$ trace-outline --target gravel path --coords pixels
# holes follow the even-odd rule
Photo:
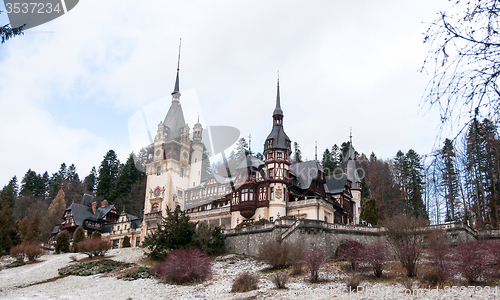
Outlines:
[[[265,265],[257,263],[251,258],[242,256],[228,255],[216,259],[213,266],[214,272],[211,279],[199,284],[185,286],[181,286],[157,283],[155,279],[143,279],[132,281],[119,280],[114,277],[104,275],[84,276],[69,276],[53,281],[27,286],[26,285],[43,281],[58,276],[57,270],[71,262],[70,256],[75,254],[63,254],[42,256],[40,263],[0,271],[0,299],[135,299],[215,299],[219,300],[232,299],[383,299],[500,299],[500,292],[486,293],[457,292],[434,291],[422,290],[420,295],[405,295],[403,286],[399,284],[370,283],[365,286],[365,292],[353,293],[346,292],[344,281],[345,275],[336,270],[329,272],[321,272],[321,277],[327,281],[319,284],[311,284],[305,281],[304,277],[291,279],[287,285],[288,289],[282,290],[275,289],[271,279],[274,273],[262,273],[257,271],[264,269]],[[230,293],[231,285],[236,276],[245,271],[256,273],[260,277],[259,289],[245,293]],[[110,251],[108,255],[111,259],[127,262],[137,262],[143,257],[142,249],[129,248]],[[80,259],[86,256],[78,255]],[[370,295],[366,290],[372,291]]]

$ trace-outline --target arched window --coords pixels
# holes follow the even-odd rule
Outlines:
[[[154,212],[158,211],[159,209],[159,205],[158,203],[154,203],[152,206],[152,207],[151,211]]]

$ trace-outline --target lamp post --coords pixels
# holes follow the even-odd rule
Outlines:
[[[298,211],[298,219],[300,219],[300,208]]]

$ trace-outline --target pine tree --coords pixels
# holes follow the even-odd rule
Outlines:
[[[250,154],[248,143],[246,142],[245,138],[241,138],[237,141],[236,146],[235,158],[237,162],[238,163],[244,160],[246,156]]]
[[[324,151],[322,161],[322,167],[325,174],[325,176],[333,175],[335,171],[335,170],[338,166],[332,154],[329,150],[328,148]]]
[[[444,189],[445,193],[447,216],[446,221],[454,221],[458,220],[458,176],[455,165],[455,161],[456,157],[455,150],[453,144],[450,139],[445,139],[443,148],[441,151],[442,166],[441,173],[442,186]]]
[[[18,229],[22,239],[24,240],[26,239],[28,235],[29,221],[27,216],[26,216],[19,222],[18,227]]]
[[[89,175],[86,176],[84,180],[84,185],[85,193],[92,195],[94,195],[95,189],[96,189],[97,177],[97,173],[95,167],[92,167],[92,169]]]
[[[13,209],[15,205],[15,200],[17,196],[17,189],[18,191],[17,182],[17,178],[15,175],[9,182],[1,191],[0,194],[0,198],[7,202],[9,205],[11,209]]]
[[[0,232],[2,236],[2,247],[4,251],[8,253],[10,250],[10,248],[20,243],[21,242],[15,225],[14,218],[10,205],[5,201],[0,198]]]
[[[97,184],[96,195],[105,198],[103,199],[113,200],[112,195],[114,187],[119,171],[120,162],[119,161],[116,154],[113,150],[109,150],[105,156],[99,168],[99,175],[97,179]]]
[[[33,216],[30,223],[26,236],[25,241],[30,242],[35,242],[38,240],[40,233],[40,214],[38,210],[37,210]]]

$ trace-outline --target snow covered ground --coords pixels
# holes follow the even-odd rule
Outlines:
[[[286,290],[277,290],[272,282],[273,272],[259,272],[267,266],[256,262],[252,258],[238,255],[226,255],[218,258],[214,261],[212,278],[202,283],[184,286],[172,285],[159,283],[153,279],[141,279],[133,281],[124,281],[108,275],[80,276],[69,276],[52,281],[46,281],[58,276],[58,269],[70,264],[73,259],[69,257],[76,254],[61,254],[59,255],[46,255],[40,258],[40,263],[32,264],[0,271],[0,299],[158,299],[309,299],[470,299],[500,299],[500,290],[493,289],[488,292],[481,288],[475,288],[475,293],[470,289],[466,291],[454,290],[447,291],[441,290],[419,290],[419,295],[409,294],[400,283],[362,283],[364,290],[354,294],[347,291],[344,283],[346,275],[334,268],[329,268],[322,271],[319,276],[325,281],[317,284],[308,283],[305,279],[307,273],[299,277],[290,277]],[[235,278],[244,271],[249,271],[259,276],[259,289],[245,293],[231,293],[231,286]],[[139,262],[143,257],[142,249],[134,248],[111,250],[107,256],[114,260],[126,262]],[[78,253],[77,259],[86,257]]]

